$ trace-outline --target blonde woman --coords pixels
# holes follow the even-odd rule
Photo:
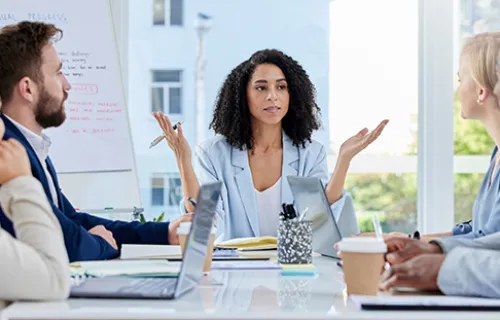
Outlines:
[[[70,284],[68,260],[61,228],[56,217],[53,213],[40,182],[32,176],[29,159],[23,146],[15,140],[1,140],[5,131],[4,123],[0,118],[0,204],[7,217],[13,222],[17,235],[17,240],[0,227],[0,310],[8,301],[23,300],[60,300],[68,297]]]
[[[500,219],[500,181],[498,148],[500,141],[500,32],[480,34],[472,38],[466,43],[460,56],[458,76],[460,84],[457,90],[462,109],[462,116],[466,119],[475,119],[482,122],[497,146],[493,152],[491,163],[478,195],[474,208],[471,231],[462,236],[448,237],[427,243],[406,238],[394,238],[387,241],[389,252],[387,259],[392,265],[391,270],[382,285],[383,289],[401,286],[414,287],[422,289],[439,289],[446,294],[482,296],[500,298],[500,277],[498,273],[500,262]]]

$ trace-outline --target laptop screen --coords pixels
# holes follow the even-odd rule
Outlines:
[[[199,283],[203,273],[203,267],[207,253],[208,241],[213,224],[217,203],[219,199],[222,182],[217,182],[210,184],[202,185],[198,196],[196,208],[191,229],[187,239],[181,269],[178,280],[175,293],[175,298],[190,290]]]
[[[332,213],[330,205],[324,191],[324,187],[320,179],[315,177],[306,177],[288,176],[287,179],[289,183],[296,207],[300,213],[307,211],[304,220],[312,221],[313,237],[313,250],[321,254],[336,257],[337,255],[333,245],[342,239],[342,235]]]

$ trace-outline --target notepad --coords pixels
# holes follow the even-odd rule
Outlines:
[[[238,250],[238,253],[239,257],[244,258],[263,258],[276,259],[277,257],[277,250],[246,250],[244,251]]]
[[[180,259],[182,258],[182,253],[181,249],[179,245],[140,245],[124,244],[122,246],[120,259]]]
[[[500,299],[491,299],[477,298],[442,296],[388,296],[384,295],[374,296],[358,296],[354,295],[350,297],[352,301],[359,309],[370,310],[457,310],[500,311]]]
[[[252,251],[259,250],[272,250],[277,249],[277,238],[275,237],[266,236],[266,237],[241,238],[233,239],[216,244],[216,248],[227,249],[237,249],[241,251],[254,250]]]
[[[278,270],[282,268],[277,264],[278,263],[267,260],[262,261],[212,261],[212,270]]]
[[[123,260],[110,260],[108,261],[96,261],[78,262],[70,264],[70,269],[73,275],[81,275],[93,277],[123,276],[134,277],[177,277],[180,271],[180,264],[166,261],[136,260],[129,261]]]
[[[318,274],[318,270],[317,269],[314,265],[310,264],[282,264],[280,265],[282,269],[282,270],[280,274],[283,276],[313,276]]]

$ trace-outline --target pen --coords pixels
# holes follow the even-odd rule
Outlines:
[[[283,211],[282,211],[284,215],[285,219],[287,216],[287,214],[286,203],[282,203],[282,207]]]
[[[288,211],[289,215],[289,219],[293,219],[297,218],[297,215],[294,207],[293,204],[287,204],[286,207]]]
[[[287,203],[283,203],[282,206],[283,211],[282,212],[282,220],[286,220],[290,219],[288,211],[286,204]]]
[[[382,229],[378,218],[375,214],[372,218],[372,222],[376,233],[376,237],[380,240],[383,240],[383,234]]]
[[[149,147],[150,149],[155,146],[165,138],[165,136],[163,133],[162,135],[158,137],[152,141]],[[173,126],[173,129],[176,130],[178,125],[180,125],[185,121],[181,121],[179,122]]]
[[[309,208],[307,206],[304,211],[300,214],[298,221],[302,221],[304,218]]]

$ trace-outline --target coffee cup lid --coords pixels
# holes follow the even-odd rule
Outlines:
[[[383,253],[387,252],[387,247],[384,241],[380,239],[373,237],[366,237],[360,236],[362,237],[357,237],[345,238],[340,242],[338,246],[338,250],[342,252],[348,252],[371,253]]]

